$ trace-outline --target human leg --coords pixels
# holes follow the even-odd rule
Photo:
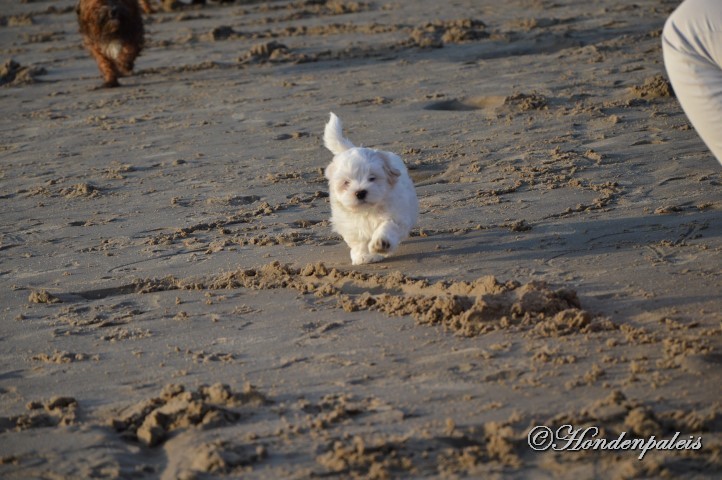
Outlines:
[[[662,41],[665,67],[680,104],[695,129],[716,158],[722,165],[722,0],[685,0],[672,14],[668,19],[663,30]]]

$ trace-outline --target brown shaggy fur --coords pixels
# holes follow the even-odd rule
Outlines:
[[[136,57],[140,54],[144,44],[144,30],[141,12],[141,6],[146,13],[151,13],[151,8],[147,0],[132,0],[79,0],[76,9],[80,30],[86,47],[95,59],[104,80],[102,87],[115,87],[119,85],[117,77],[131,75]]]

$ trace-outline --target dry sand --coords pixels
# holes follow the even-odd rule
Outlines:
[[[147,17],[148,47],[120,89],[92,90],[101,82],[94,62],[82,48],[71,1],[4,2],[0,25],[2,59],[0,171],[0,475],[4,478],[431,478],[643,478],[656,477],[719,478],[722,468],[722,336],[722,171],[690,126],[665,81],[659,31],[678,1],[655,0],[547,1],[307,1],[176,6]],[[331,158],[319,137],[331,109],[341,116],[353,141],[402,154],[417,185],[422,210],[419,227],[394,257],[380,264],[351,268],[347,247],[331,232],[323,168]],[[531,426],[600,426],[603,436],[703,437],[701,450],[650,452],[641,461],[630,451],[534,452],[526,443]]]

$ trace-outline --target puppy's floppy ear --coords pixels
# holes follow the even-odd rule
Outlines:
[[[398,156],[390,152],[382,151],[376,151],[376,153],[383,162],[383,167],[387,177],[388,182],[391,186],[395,185],[401,175],[401,171],[394,165],[394,163],[403,161]]]
[[[329,122],[326,124],[323,138],[325,147],[326,146],[335,156],[349,149],[354,147],[353,143],[343,136],[341,120],[331,111]]]
[[[331,162],[326,168],[324,172],[325,178],[330,181],[332,178],[334,174],[336,167],[336,162]]]

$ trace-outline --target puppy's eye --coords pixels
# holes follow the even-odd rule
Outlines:
[[[374,182],[376,179],[376,177],[371,177],[367,180],[370,182]]]
[[[346,180],[343,183],[344,186],[348,186],[350,185],[350,181]]]

